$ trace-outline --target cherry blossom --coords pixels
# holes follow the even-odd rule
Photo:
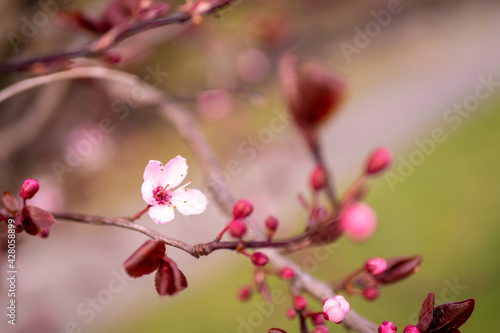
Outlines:
[[[207,204],[207,199],[201,191],[194,189],[188,189],[184,188],[191,183],[190,182],[176,189],[175,188],[183,181],[187,174],[188,166],[185,159],[179,155],[174,158],[164,165],[160,161],[150,160],[144,171],[144,182],[141,189],[142,197],[149,206],[148,213],[152,220],[159,224],[168,223],[174,219],[174,209],[177,209],[181,214],[186,215],[200,214],[205,211]]]

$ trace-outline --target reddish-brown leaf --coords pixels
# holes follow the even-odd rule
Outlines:
[[[429,326],[433,318],[433,312],[435,300],[435,296],[434,293],[429,293],[424,301],[420,310],[419,317],[418,321],[416,325],[418,329],[422,332],[424,332]]]
[[[9,192],[4,192],[2,198],[3,204],[6,210],[11,213],[14,213],[19,210],[19,204],[17,200],[13,194]]]
[[[308,130],[313,128],[330,116],[336,113],[340,104],[345,97],[346,86],[343,80],[336,76],[330,71],[322,65],[314,61],[308,61],[298,65],[296,57],[293,53],[288,53],[283,56],[280,66],[280,72],[282,88],[285,100],[291,113],[295,116],[295,121],[300,128]]]
[[[153,272],[159,267],[161,260],[165,253],[165,243],[162,241],[156,240],[148,240],[131,255],[123,264],[126,271],[131,277],[137,278],[142,276]]]
[[[412,257],[407,257],[393,258],[387,261],[388,266],[386,270],[382,273],[373,277],[380,283],[385,284],[394,283],[401,280],[418,271],[418,269],[422,261],[422,257],[418,256],[414,256]]]
[[[27,205],[22,210],[22,214],[24,218],[25,226],[25,231],[29,234],[36,235],[42,230],[50,228],[56,221],[50,212],[35,206],[31,206]]]
[[[155,277],[155,286],[157,291],[160,296],[171,296],[183,290],[188,286],[186,278],[183,273],[179,269],[174,261],[166,256],[164,256],[161,262]]]
[[[474,309],[475,303],[475,299],[467,299],[462,301],[446,303],[435,307],[433,311],[433,319],[426,332],[447,333],[454,332],[468,320]]]
[[[287,333],[286,331],[278,328],[272,328],[268,330],[268,333]]]

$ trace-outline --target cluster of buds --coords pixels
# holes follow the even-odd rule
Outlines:
[[[373,301],[379,297],[379,288],[383,285],[397,282],[418,271],[422,259],[418,256],[414,257],[398,258],[394,258],[387,261],[381,258],[375,257],[368,260],[363,266],[346,277],[343,282],[335,285],[335,289],[343,289],[349,294],[361,294],[367,301]]]
[[[241,199],[236,202],[233,207],[233,218],[228,224],[216,238],[216,241],[220,241],[225,232],[229,230],[230,235],[233,237],[241,240],[247,231],[247,227],[245,223],[245,219],[252,214],[254,208],[250,201],[245,199]]]
[[[378,225],[378,220],[375,211],[367,204],[360,201],[367,193],[367,189],[365,185],[368,178],[380,174],[390,166],[392,158],[390,152],[384,148],[378,148],[369,157],[367,161],[366,166],[363,172],[349,188],[342,202],[343,208],[340,217],[340,226],[345,235],[352,240],[358,242],[362,242],[371,238],[374,234]]]
[[[337,324],[341,323],[349,311],[350,310],[350,306],[343,296],[339,295],[327,299],[323,302],[323,312],[314,312],[309,309],[307,300],[302,296],[294,296],[293,301],[293,308],[288,309],[286,312],[287,319],[293,320],[297,315],[304,319],[308,318],[314,327],[313,332],[319,333],[324,332],[329,333],[329,329],[325,326],[325,320],[333,322]]]
[[[22,206],[20,206],[17,198],[10,192],[4,192],[2,198],[4,209],[0,211],[0,217],[6,220],[12,218],[15,222],[15,231],[19,233],[23,231],[31,235],[37,235],[42,238],[48,237],[50,233],[50,228],[55,222],[55,220],[51,213],[45,210],[35,206],[27,205],[27,200],[32,199],[39,190],[39,182],[34,179],[26,179],[21,186],[19,194],[23,202]]]

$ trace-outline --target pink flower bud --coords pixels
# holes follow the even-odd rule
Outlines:
[[[300,296],[295,296],[293,301],[294,305],[294,308],[299,311],[303,311],[307,306],[307,301],[304,297]]]
[[[366,174],[370,176],[377,174],[383,171],[389,167],[392,161],[392,156],[390,151],[384,148],[380,148],[375,151],[372,154],[369,158],[366,168]]]
[[[420,331],[417,327],[412,325],[407,325],[409,326],[406,326],[403,332],[404,333],[420,333]]]
[[[42,238],[46,238],[48,237],[50,233],[50,229],[48,228],[41,230],[38,234],[38,236]]]
[[[103,54],[102,55],[101,57],[103,61],[104,61],[111,64],[116,64],[120,62],[121,60],[121,56],[119,53],[113,52],[108,52]]]
[[[295,274],[294,270],[290,267],[286,266],[280,270],[279,274],[282,280],[290,280],[294,278]]]
[[[266,218],[265,223],[266,228],[271,231],[274,232],[277,230],[279,223],[278,219],[273,216],[270,216]]]
[[[37,180],[33,179],[26,179],[23,183],[21,187],[20,194],[21,198],[26,199],[30,199],[36,194],[39,189],[39,184]]]
[[[236,220],[231,221],[229,225],[229,231],[232,237],[237,238],[239,239],[243,237],[247,230],[247,228],[245,224],[242,220],[238,219],[234,219]]]
[[[256,266],[261,267],[265,266],[268,262],[269,261],[268,257],[264,254],[260,252],[255,252],[251,257],[251,259],[252,263]]]
[[[310,183],[312,187],[315,191],[318,191],[322,189],[326,186],[326,177],[325,170],[320,166],[316,166],[314,170],[312,172],[310,178]]]
[[[238,293],[238,299],[242,301],[247,301],[251,296],[252,292],[250,287],[246,286],[240,289]]]
[[[330,333],[330,330],[325,326],[317,326],[317,328],[316,326],[312,332],[313,333]]]
[[[379,292],[377,288],[373,287],[369,287],[363,290],[363,295],[367,301],[373,301],[378,298]]]
[[[334,322],[338,324],[342,322],[344,318],[349,311],[350,310],[350,306],[343,296],[337,294],[337,296],[325,300],[323,304],[323,311],[325,318],[330,321]]]
[[[244,218],[250,215],[253,211],[253,206],[251,202],[247,200],[243,199],[240,199],[233,207],[233,214],[234,218],[238,219],[239,218]]]
[[[397,329],[397,328],[393,323],[388,321],[384,321],[379,327],[378,329],[378,333],[396,333]]]
[[[378,223],[376,214],[371,207],[364,203],[354,203],[345,208],[340,217],[340,227],[348,237],[355,241],[362,242],[368,240],[375,232]]]
[[[291,308],[286,311],[286,316],[289,320],[293,320],[295,318],[296,314],[296,310]]]
[[[322,314],[316,314],[312,316],[311,319],[314,325],[317,326],[324,325],[325,321],[325,320]]]
[[[365,268],[367,272],[373,275],[377,275],[382,273],[383,272],[387,269],[387,263],[384,259],[376,257],[368,260],[365,265]]]

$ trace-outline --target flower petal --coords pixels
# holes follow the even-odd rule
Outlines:
[[[163,168],[165,175],[164,181],[169,185],[169,188],[173,188],[178,186],[183,180],[187,174],[188,168],[186,161],[186,159],[179,155],[169,161]]]
[[[177,190],[172,193],[171,203],[174,205],[179,212],[185,215],[201,214],[205,211],[207,204],[207,199],[205,195],[201,191],[194,189],[186,189],[182,188]]]
[[[166,178],[165,166],[159,161],[155,160],[150,160],[148,164],[145,169],[143,176],[144,181],[149,180],[154,188],[156,188],[160,186],[163,187],[167,185]]]
[[[142,197],[147,204],[150,205],[156,205],[157,203],[154,197],[154,187],[149,179],[146,179],[142,185],[141,189],[141,193]]]
[[[150,207],[148,211],[148,213],[151,218],[154,222],[158,224],[162,224],[167,223],[173,220],[174,216],[174,209],[166,205],[160,204],[159,205],[155,205]]]

